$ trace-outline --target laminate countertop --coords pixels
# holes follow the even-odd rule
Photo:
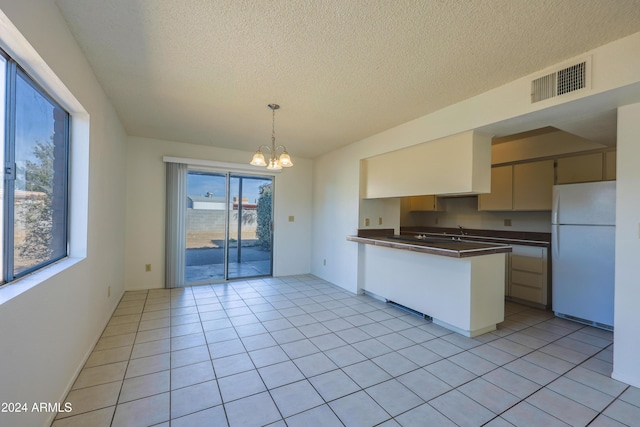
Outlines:
[[[398,235],[374,235],[370,236],[348,236],[347,240],[359,243],[410,251],[442,256],[458,258],[462,258],[479,256],[500,253],[507,253],[513,250],[508,244],[494,243],[487,243],[467,240],[462,237],[451,236],[443,237],[440,236],[436,237],[428,236],[427,238],[419,239],[414,236]]]
[[[442,237],[449,238],[458,236],[465,240],[481,242],[504,244],[511,244],[544,247],[550,247],[551,239],[551,233],[537,232],[527,232],[495,230],[463,229],[464,235],[461,235],[459,229],[450,228],[428,227],[413,226],[411,227],[401,227],[400,234],[407,237],[419,235],[425,235],[429,237]]]

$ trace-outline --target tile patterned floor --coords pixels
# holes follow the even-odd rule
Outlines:
[[[367,296],[356,296],[315,277],[307,275],[277,279],[271,278],[181,289],[126,292],[66,399],[74,405],[72,413],[60,413],[52,426],[263,426],[495,426],[639,426],[640,414],[640,390],[609,378],[612,368],[612,333],[552,317],[550,313],[506,302],[506,318],[497,331],[471,340]]]

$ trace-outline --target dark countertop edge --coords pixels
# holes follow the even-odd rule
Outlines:
[[[347,236],[347,240],[353,242],[397,249],[425,253],[435,255],[457,258],[463,258],[486,255],[500,253],[507,253],[512,251],[511,246],[491,247],[474,249],[460,250],[456,250],[433,247],[422,244],[415,244],[395,242],[391,242],[387,240],[381,240],[371,237]]]
[[[519,232],[492,230],[465,229],[463,239],[482,241],[492,243],[511,243],[529,246],[550,247],[551,243],[551,233],[535,232]],[[400,229],[400,235],[426,234],[439,235],[459,235],[459,230],[452,228],[429,227],[413,226],[409,227],[405,226]]]
[[[395,233],[395,229],[391,228],[384,228],[382,229],[358,229],[357,237],[372,237],[389,236],[393,236]]]

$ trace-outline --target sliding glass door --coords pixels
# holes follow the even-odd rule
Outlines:
[[[187,205],[186,224],[185,283],[196,283],[209,280],[218,281],[225,279],[225,255],[227,244],[227,174],[207,173],[189,171],[187,177]]]
[[[230,204],[231,212],[229,224],[228,255],[227,264],[228,268],[227,275],[228,279],[246,277],[272,275],[272,178],[230,175]]]
[[[267,276],[272,274],[272,178],[233,174],[196,171],[189,171],[187,177],[186,251],[185,258],[185,282],[189,284],[221,281],[246,277]]]

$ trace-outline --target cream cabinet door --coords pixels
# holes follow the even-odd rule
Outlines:
[[[509,211],[513,209],[513,166],[507,166],[493,167],[491,171],[491,193],[485,194],[478,195],[478,211]]]
[[[546,160],[535,162],[517,164],[513,166],[513,210],[526,211],[538,211],[551,210],[552,204],[552,190],[554,183],[554,160]]]
[[[590,154],[559,158],[557,161],[557,184],[561,184],[602,181],[603,175],[603,153],[594,153]]]
[[[609,151],[604,153],[604,180],[616,180],[616,151]]]
[[[427,195],[423,196],[413,196],[409,197],[410,211],[439,211],[439,202],[437,197],[433,195]]]

